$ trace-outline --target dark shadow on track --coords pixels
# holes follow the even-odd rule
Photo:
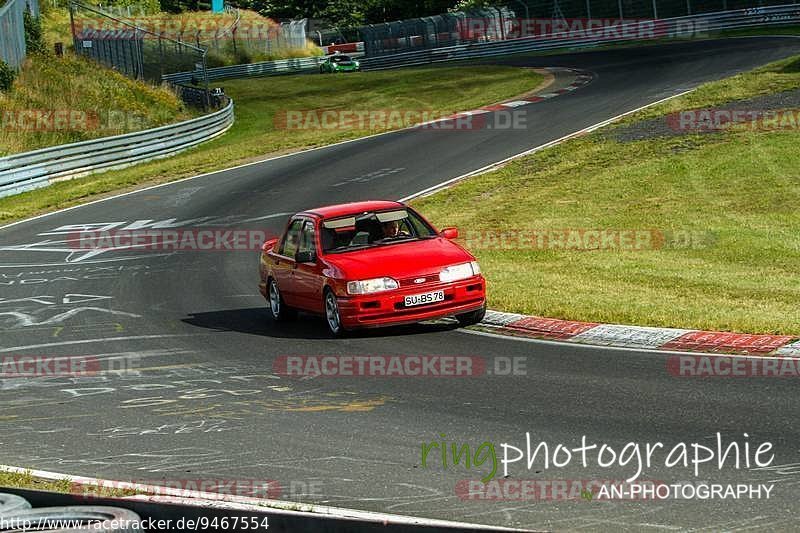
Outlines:
[[[331,339],[322,317],[301,313],[296,320],[279,323],[273,322],[266,308],[257,307],[196,313],[192,313],[189,318],[183,318],[182,322],[194,326],[217,331],[231,331],[253,335],[276,338],[313,339]],[[400,326],[364,329],[348,332],[348,338],[372,338],[391,337],[449,331],[458,328],[458,323],[454,320],[439,321]]]

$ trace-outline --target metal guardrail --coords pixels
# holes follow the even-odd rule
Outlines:
[[[78,177],[102,170],[107,170],[166,156],[190,148],[224,133],[234,122],[234,104],[229,100],[223,109],[195,119],[143,131],[47,148],[0,158],[0,197],[7,196],[48,185],[54,182]]]
[[[440,62],[496,56],[535,51],[594,47],[609,44],[645,40],[636,33],[642,23],[651,23],[657,36],[650,40],[699,37],[705,32],[771,25],[800,24],[800,3],[787,5],[762,7],[661,19],[644,20],[640,19],[617,26],[619,36],[611,35],[598,37],[566,38],[561,34],[548,35],[484,42],[471,42],[445,47],[424,49],[385,56],[369,57],[360,59],[362,70],[375,70],[422,65]],[[321,58],[313,57],[247,64],[208,69],[209,79],[244,78],[313,71],[318,68]],[[163,75],[163,80],[175,83],[185,83],[199,78],[200,72],[182,72]],[[602,27],[597,31],[606,32]]]
[[[236,78],[257,77],[317,70],[322,57],[316,57],[297,58],[255,63],[212,68],[207,69],[208,80],[213,80],[227,78]],[[198,71],[167,74],[162,77],[163,81],[174,83],[187,83],[193,80],[201,79],[202,73]]]
[[[427,64],[448,61],[505,55],[536,51],[592,47],[610,44],[645,40],[637,30],[642,21],[619,24],[619,35],[577,38],[567,38],[558,34],[498,41],[473,43],[401,53],[385,56],[366,58],[361,62],[362,70],[375,70]],[[732,29],[800,23],[800,4],[773,6],[652,20],[657,36],[649,40],[656,42],[661,39],[702,37],[704,33]]]

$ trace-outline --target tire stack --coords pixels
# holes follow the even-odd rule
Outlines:
[[[65,532],[93,531],[106,532],[141,532],[141,519],[136,513],[123,508],[100,506],[77,506],[33,508],[24,498],[11,494],[0,493],[0,532],[7,532],[30,531]],[[67,528],[67,523],[73,526]]]

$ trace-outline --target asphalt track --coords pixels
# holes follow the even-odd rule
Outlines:
[[[795,524],[795,486],[800,478],[800,430],[793,419],[800,404],[792,380],[677,379],[666,371],[666,355],[503,339],[459,331],[446,323],[382,330],[343,340],[326,339],[322,320],[308,319],[277,327],[269,321],[256,285],[257,252],[173,254],[107,252],[93,257],[62,251],[67,225],[173,219],[184,222],[204,216],[206,225],[279,230],[286,213],[327,203],[379,197],[398,198],[694,86],[800,52],[800,40],[753,38],[533,58],[517,57],[502,62],[523,66],[562,66],[590,70],[597,78],[581,90],[527,107],[526,130],[403,131],[264,162],[84,206],[0,230],[0,355],[89,355],[120,361],[136,357],[138,372],[77,378],[3,379],[0,388],[0,463],[119,480],[277,479],[286,487],[283,498],[345,507],[499,525],[562,530],[753,529],[788,530]],[[463,501],[454,493],[458,480],[480,478],[487,469],[420,467],[421,443],[436,440],[471,444],[472,450],[485,441],[523,446],[527,430],[535,442],[578,446],[580,436],[620,449],[626,442],[711,443],[717,431],[731,440],[774,443],[775,458],[770,469],[703,468],[696,479],[688,469],[651,467],[640,478],[670,482],[702,480],[718,483],[776,483],[769,500],[599,501]],[[526,375],[439,379],[344,378],[288,379],[272,375],[275,358],[292,354],[471,355],[485,358],[490,369],[498,370],[508,358],[525,358]],[[562,469],[526,469],[521,461],[511,468],[513,479],[619,479],[631,476],[631,467],[583,467],[575,460]]]

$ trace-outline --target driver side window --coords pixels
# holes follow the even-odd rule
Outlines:
[[[301,229],[303,222],[302,220],[294,220],[287,231],[280,249],[278,253],[281,255],[294,258],[299,246],[301,233]]]
[[[314,224],[310,221],[306,221],[303,225],[299,248],[298,251],[305,252],[312,252],[316,254],[315,235]]]

